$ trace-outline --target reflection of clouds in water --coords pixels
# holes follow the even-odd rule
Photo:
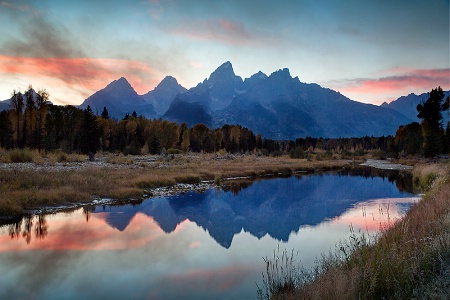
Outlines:
[[[413,196],[412,198],[391,198],[376,199],[366,202],[358,203],[341,215],[330,220],[331,223],[352,224],[356,230],[357,229],[374,233],[381,229],[385,229],[395,224],[395,222],[402,218],[407,211],[413,204],[421,199]]]
[[[33,250],[37,249],[60,250],[112,250],[133,248],[142,246],[163,235],[159,227],[146,216],[140,213],[136,214],[133,218],[133,220],[127,228],[126,233],[122,233],[109,226],[103,219],[102,215],[92,218],[87,222],[81,215],[81,210],[78,211],[66,219],[46,217],[49,219],[47,226],[50,232],[44,239],[36,240],[30,240],[29,245],[25,245],[24,240],[19,237],[16,242],[12,242],[9,236],[5,235],[0,235],[0,252],[19,250]]]
[[[0,299],[10,299],[12,295],[16,295],[12,298],[31,298],[42,297],[41,292],[51,288],[55,285],[60,284],[70,274],[71,270],[70,266],[74,261],[78,261],[84,252],[56,251],[35,251],[32,255],[27,251],[17,252],[13,251],[5,254],[0,254],[0,273],[2,276],[0,294]]]
[[[0,286],[5,287],[0,293],[0,298],[34,298],[58,297],[69,294],[68,298],[127,298],[166,297],[191,298],[237,298],[241,295],[256,296],[254,282],[259,279],[263,266],[261,257],[270,256],[279,242],[283,248],[300,250],[302,263],[306,265],[322,252],[326,252],[341,239],[347,239],[349,235],[348,224],[365,227],[373,209],[378,213],[379,205],[390,203],[390,219],[402,213],[400,207],[393,205],[401,199],[382,199],[359,204],[364,197],[358,194],[366,188],[358,185],[363,178],[358,178],[351,184],[354,188],[338,193],[332,192],[351,177],[330,178],[326,176],[306,177],[299,178],[279,179],[257,182],[245,189],[241,189],[237,197],[232,193],[212,190],[200,195],[192,193],[184,197],[170,197],[145,201],[139,206],[113,206],[90,211],[87,223],[85,211],[79,209],[70,214],[50,215],[46,217],[47,234],[44,239],[32,239],[28,245],[22,236],[11,240],[7,229],[2,229],[0,236],[0,275]],[[370,196],[376,194],[381,184],[387,184],[388,194],[401,195],[393,184],[379,178],[368,180]],[[287,242],[280,242],[271,237],[283,237]],[[338,200],[337,194],[349,197]],[[402,209],[409,200],[405,198]],[[326,223],[324,217],[331,216]]]
[[[156,286],[164,287],[152,291],[149,295],[149,299],[173,298],[188,299],[189,295],[193,295],[195,291],[200,292],[192,299],[199,298],[209,297],[213,298],[216,295],[232,289],[237,286],[246,281],[248,277],[258,271],[253,265],[237,265],[222,268],[212,269],[194,269],[165,276],[160,278],[156,284]]]

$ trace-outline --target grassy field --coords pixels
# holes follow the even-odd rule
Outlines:
[[[413,173],[415,186],[426,192],[424,198],[417,204],[413,206],[404,218],[389,228],[382,229],[377,237],[362,236],[350,231],[350,238],[336,246],[336,250],[319,258],[314,269],[305,269],[296,264],[294,254],[286,251],[275,253],[274,257],[265,259],[267,270],[263,277],[265,285],[259,288],[259,298],[264,299],[448,299],[450,288],[450,161],[437,163],[429,162],[416,164]]]
[[[163,157],[155,156],[140,156],[136,157],[110,154],[98,155],[95,162],[88,162],[86,156],[65,154],[60,152],[41,155],[36,151],[26,150],[19,150],[7,151],[1,150],[0,158],[0,217],[13,216],[22,214],[26,210],[49,206],[69,205],[75,203],[87,203],[96,198],[108,198],[119,199],[142,198],[144,194],[150,194],[152,189],[164,186],[169,186],[179,183],[197,183],[204,180],[209,180],[219,185],[225,178],[246,176],[254,178],[270,174],[276,174],[280,173],[291,174],[298,171],[306,171],[338,169],[350,165],[348,161],[339,159],[323,160],[309,159],[291,159],[287,156],[273,157],[250,155],[243,156],[225,154],[192,154]]]

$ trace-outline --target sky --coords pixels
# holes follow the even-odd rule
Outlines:
[[[292,1],[230,0],[224,1],[202,0],[145,0],[111,1],[23,0],[0,1],[0,100],[10,99],[13,90],[26,90],[31,83],[34,89],[46,88],[53,103],[79,105],[88,97],[120,77],[125,77],[140,95],[154,89],[167,74],[173,76],[186,88],[194,87],[205,79],[224,62],[231,61],[236,75],[246,78],[261,70],[268,75],[280,69],[289,68],[291,75],[307,83],[315,83],[338,91],[353,100],[378,105],[385,101],[389,102],[409,93],[421,94],[439,86],[446,90],[450,89],[450,51],[449,20],[450,0],[423,1],[383,0],[300,0]]]

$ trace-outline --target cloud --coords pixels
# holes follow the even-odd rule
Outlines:
[[[72,87],[89,91],[95,91],[103,87],[108,83],[124,75],[132,84],[138,93],[143,93],[148,91],[149,86],[155,86],[163,75],[158,71],[144,62],[122,59],[82,58],[43,58],[16,56],[10,56],[0,55],[1,73],[8,75],[16,74],[20,76],[43,76],[59,80]]]
[[[0,52],[18,56],[41,57],[85,57],[83,51],[77,46],[69,30],[60,24],[56,26],[49,21],[49,17],[39,13],[26,14],[22,13],[12,12],[14,21],[17,22],[17,26],[20,34],[14,35],[5,43],[1,44]],[[33,10],[28,6],[14,6],[21,10]]]
[[[226,19],[213,19],[215,20],[187,21],[183,22],[177,26],[167,29],[172,33],[185,36],[197,40],[214,40],[233,45],[257,45],[270,38],[269,35],[264,36],[261,32],[255,30],[251,31],[242,23]]]
[[[361,102],[363,97],[369,97],[373,99],[376,97],[384,97],[376,102],[381,102],[389,100],[385,97],[398,97],[411,93],[421,93],[429,91],[433,88],[440,86],[446,90],[450,89],[450,69],[416,69],[405,67],[399,67],[388,70],[384,70],[379,73],[384,74],[390,73],[391,75],[378,78],[362,78],[350,80],[346,80],[329,82],[328,86],[348,96],[353,96],[357,100]]]
[[[34,250],[72,250],[76,251],[97,250],[126,250],[139,248],[145,246],[151,241],[165,235],[154,222],[144,214],[138,213],[132,220],[126,230],[126,234],[123,234],[108,225],[100,213],[89,219],[89,225],[85,220],[78,212],[73,218],[67,219],[54,219],[47,222],[50,234],[40,240],[33,233],[30,244],[26,244],[25,238],[20,235],[17,237],[17,241],[11,241],[11,237],[5,234],[0,235],[0,253]],[[21,229],[25,229],[23,223]]]
[[[215,293],[220,292],[224,292],[232,289],[239,285],[255,272],[255,268],[252,266],[243,264],[235,266],[227,266],[222,268],[210,269],[193,269],[178,273],[165,276],[160,279],[158,286],[164,286],[168,283],[170,283],[171,292],[189,294],[194,288],[197,293],[206,292],[211,292]],[[165,293],[164,289],[159,291],[154,291],[149,298],[154,299],[164,298],[166,295],[158,293]]]
[[[202,64],[200,62],[196,61],[191,61],[190,64],[192,67],[197,68],[202,68]]]
[[[0,1],[0,7],[2,7],[16,10],[23,11],[27,11],[38,12],[31,7],[31,6],[24,4],[20,4],[4,1]]]

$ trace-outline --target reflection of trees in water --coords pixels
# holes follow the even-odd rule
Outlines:
[[[46,220],[45,215],[38,215],[37,218],[37,222],[35,226],[35,233],[36,239],[38,239],[42,240],[47,236],[48,232],[48,225]]]
[[[388,170],[378,169],[370,167],[364,167],[366,168],[345,169],[338,172],[338,176],[362,176],[366,178],[370,178],[379,177],[383,179],[387,179],[390,183],[395,183],[400,192],[404,192],[413,193],[414,191],[412,179],[412,175],[408,172],[403,172],[396,170]]]
[[[240,191],[249,187],[252,186],[252,185],[254,181],[234,181],[222,186],[222,190],[223,190],[226,192],[231,191],[234,195],[238,195]]]
[[[19,239],[21,233],[22,221],[23,220],[21,220],[14,223],[8,225],[8,229],[9,235],[11,238],[12,239]]]
[[[413,193],[414,191],[412,179],[412,175],[408,172],[401,172],[397,170],[388,170],[378,169],[370,167],[358,167],[356,168],[348,168],[334,172],[315,173],[315,175],[331,174],[334,173],[340,176],[361,176],[365,178],[382,178],[383,180],[387,179],[391,183],[395,183],[400,192],[404,192]],[[243,190],[251,186],[255,182],[262,180],[260,179],[256,180],[240,180],[232,181],[222,186],[222,190],[226,192],[231,192],[235,195],[237,195]],[[291,176],[275,176],[271,178],[263,178],[266,180],[281,178],[287,178]],[[294,175],[299,178],[304,175]]]
[[[31,242],[33,229],[34,227],[35,238],[39,240],[43,240],[47,236],[48,232],[48,224],[46,220],[46,215],[39,215],[35,216],[33,215],[23,217],[20,221],[9,224],[8,227],[9,236],[13,239],[19,239],[21,235],[26,241],[28,245]]]
[[[22,233],[23,239],[24,237],[27,243],[28,244],[29,244],[31,240],[31,233],[33,222],[33,220],[34,216],[28,216],[24,218],[24,228]]]
[[[83,213],[85,216],[86,222],[88,222],[91,216],[92,212],[96,211],[95,210],[95,206],[84,206],[83,209]]]

